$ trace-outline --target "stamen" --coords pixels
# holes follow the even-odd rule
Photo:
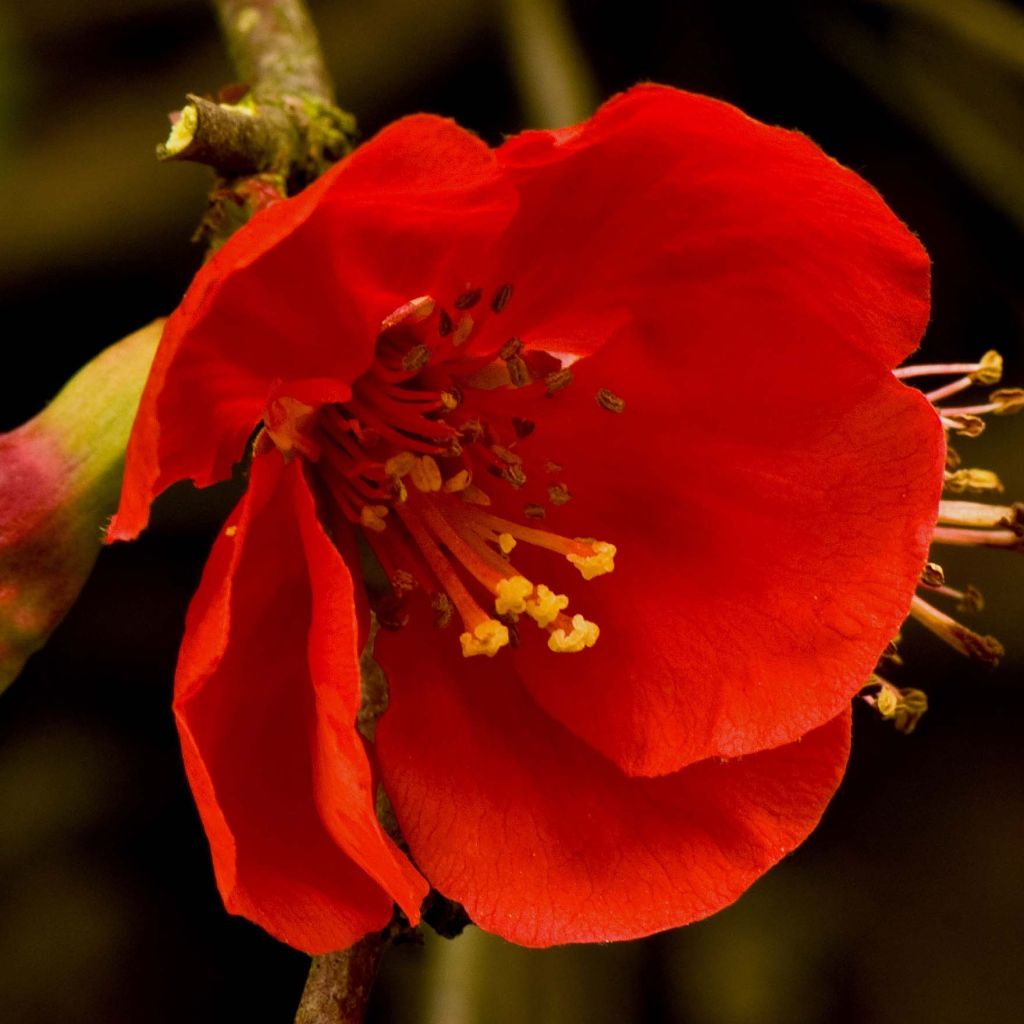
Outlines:
[[[1024,549],[1024,541],[1016,529],[979,529],[939,526],[933,530],[933,542],[955,546],[972,546],[1017,549]]]
[[[866,685],[879,687],[877,695],[864,695],[864,699],[876,709],[884,719],[891,720],[898,731],[906,735],[912,733],[928,707],[927,695],[922,691],[910,688],[901,689],[874,673]]]
[[[947,430],[951,430],[959,435],[974,438],[978,437],[985,430],[985,423],[979,416],[971,414],[940,415],[941,423]]]
[[[938,519],[940,522],[963,526],[990,528],[1003,526],[1013,528],[1017,532],[1024,534],[1022,527],[1024,505],[1007,506],[991,505],[976,502],[944,500],[940,502]]]
[[[914,596],[910,610],[911,616],[962,654],[978,659],[989,665],[995,666],[1006,652],[998,640],[990,636],[982,636],[968,629],[918,596]]]
[[[899,379],[907,379],[922,376],[944,376],[964,374],[971,375],[975,383],[986,385],[998,382],[1002,372],[1002,359],[997,351],[989,351],[976,363],[934,364],[923,364],[901,367],[892,372]]]
[[[464,292],[454,300],[454,307],[462,311],[468,309],[476,305],[479,301],[482,295],[482,289],[476,288]]]
[[[990,393],[988,403],[969,406],[941,409],[940,413],[949,418],[963,418],[980,416],[989,414],[1002,415],[1009,415],[1017,413],[1024,409],[1024,389],[1012,388],[1004,388]]]
[[[981,469],[964,468],[945,473],[944,488],[953,494],[974,493],[1003,493],[1004,487],[998,476],[992,471]]]

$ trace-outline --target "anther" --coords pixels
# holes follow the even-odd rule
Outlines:
[[[598,404],[604,409],[610,412],[618,414],[623,412],[625,407],[625,400],[606,388],[602,388],[596,394],[595,398]]]
[[[476,305],[479,301],[482,295],[482,289],[478,288],[465,291],[455,299],[454,304],[455,308],[462,310],[468,309]]]
[[[548,486],[547,490],[549,499],[552,504],[556,506],[561,506],[567,503],[571,500],[571,495],[567,487],[561,483],[556,483]]]
[[[381,331],[386,330],[404,322],[414,323],[427,318],[434,311],[436,304],[435,300],[429,296],[420,296],[399,307],[386,317],[381,323]]]
[[[969,374],[973,382],[983,385],[991,385],[999,382],[1002,376],[1003,368],[1003,358],[996,350],[990,350],[981,357],[977,369]]]
[[[585,556],[572,553],[566,555],[567,560],[576,567],[584,579],[588,581],[597,577],[614,571],[614,557],[617,552],[616,546],[611,543],[578,539],[583,543],[588,543],[592,546],[593,554]]]
[[[499,351],[499,357],[506,361],[520,354],[524,345],[519,337],[512,337],[506,341]]]
[[[523,358],[517,355],[507,360],[506,365],[509,375],[510,381],[514,387],[524,387],[531,383],[532,379],[527,365]]]
[[[945,473],[944,488],[953,494],[978,493],[1003,493],[1004,485],[994,472],[982,469],[964,468]]]
[[[434,618],[435,626],[442,629],[447,627],[450,623],[454,614],[455,610],[453,603],[447,595],[443,593],[435,593],[431,599],[431,603],[434,614]]]
[[[446,310],[442,308],[439,313],[438,332],[441,337],[446,337],[451,334],[454,329],[454,323],[450,315]]]
[[[511,283],[506,283],[499,288],[494,295],[491,301],[491,308],[496,313],[500,313],[504,310],[511,298],[513,291],[513,287]]]
[[[499,581],[496,586],[495,609],[498,615],[520,614],[527,610],[526,600],[533,592],[534,588],[532,583],[523,576],[514,576]]]
[[[467,631],[460,635],[460,640],[463,656],[468,657],[484,655],[491,658],[503,647],[509,644],[509,631],[507,626],[494,619],[487,619],[477,625],[472,632]]]
[[[442,490],[446,493],[458,493],[464,491],[470,486],[471,480],[471,474],[469,470],[462,469],[443,483]]]
[[[360,521],[364,527],[375,532],[383,532],[386,528],[385,518],[388,514],[388,510],[387,506],[374,504],[376,505],[364,505],[360,511]]]
[[[546,388],[546,392],[549,397],[570,384],[573,378],[573,374],[570,368],[564,368],[548,374],[544,377]]]
[[[543,584],[538,584],[535,589],[533,596],[527,601],[525,611],[537,624],[541,629],[549,626],[568,605],[569,601],[567,596],[562,594],[556,594]]]
[[[994,390],[990,395],[990,403],[994,406],[993,411],[996,415],[1005,415],[1017,413],[1024,409],[1024,389],[1016,388]]]
[[[593,646],[599,637],[599,629],[597,625],[588,621],[581,615],[577,614],[572,617],[572,630],[567,634],[565,630],[560,628],[551,632],[548,639],[548,648],[557,653],[575,653]]]
[[[474,324],[472,316],[467,313],[460,317],[456,326],[452,339],[452,343],[456,346],[460,346],[467,341],[473,328]]]
[[[502,553],[507,556],[516,546],[517,542],[511,534],[505,532],[498,535],[498,545]]]
[[[512,417],[513,428],[517,438],[521,440],[527,438],[534,432],[536,425],[533,421],[516,417]]]
[[[403,370],[409,373],[415,373],[422,369],[429,362],[431,355],[431,350],[425,345],[420,344],[413,347],[403,356],[401,363]]]
[[[941,415],[941,421],[943,426],[959,435],[974,438],[978,437],[985,430],[985,423],[979,416],[971,414],[954,414],[952,415]]]
[[[863,698],[874,706],[883,718],[892,721],[895,728],[903,734],[910,735],[928,708],[927,695],[922,691],[910,688],[900,689],[878,675],[872,675],[867,686],[879,686],[877,695],[867,695]]]
[[[416,456],[411,452],[406,451],[392,457],[387,460],[384,465],[385,473],[390,477],[402,478],[410,473],[416,464]]]
[[[410,480],[417,489],[425,493],[441,491],[443,481],[440,469],[436,461],[431,456],[427,455],[417,459],[408,475]]]
[[[545,516],[545,509],[541,505],[534,503],[529,503],[524,506],[524,514],[527,518],[534,519],[543,519]]]
[[[945,582],[944,572],[941,566],[936,563],[928,562],[921,574],[921,583],[928,587],[935,588],[943,586]]]
[[[972,657],[992,666],[996,666],[1006,651],[995,637],[978,634],[967,628],[916,595],[911,602],[910,614],[924,626],[962,654]]]

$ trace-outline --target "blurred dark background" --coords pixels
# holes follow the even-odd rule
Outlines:
[[[816,835],[735,905],[704,924],[630,944],[535,951],[518,950],[473,930],[456,943],[435,939],[391,953],[371,1009],[376,1022],[678,1022],[682,1024],[978,1024],[1023,1019],[1021,932],[1024,911],[1021,747],[1024,560],[1018,555],[980,552],[941,558],[953,583],[978,583],[989,601],[974,626],[1002,637],[1010,655],[994,673],[974,666],[911,625],[895,682],[927,689],[933,706],[914,735],[905,738],[860,706],[849,775]],[[528,0],[339,0],[312,4],[343,104],[358,115],[365,136],[404,113],[422,109],[448,114],[493,142],[525,126],[563,118],[640,79],[658,80],[728,99],[765,121],[800,128],[872,182],[927,244],[935,263],[935,310],[926,350],[929,360],[973,358],[993,346],[1008,356],[1007,384],[1024,384],[1020,242],[1024,217],[1024,11],[1004,0],[861,0],[748,4],[724,0],[554,4]],[[186,491],[169,494],[144,540],[106,551],[78,606],[0,703],[0,1019],[7,1024],[290,1022],[308,961],[220,908],[204,839],[184,780],[168,703],[183,615],[230,490]],[[204,0],[51,0],[0,7],[0,292],[4,314],[1,430],[35,413],[74,369],[102,347],[176,305],[202,254],[188,239],[203,210],[207,173],[196,166],[155,164],[152,150],[186,91],[212,91],[233,78]],[[995,419],[984,437],[959,445],[969,464],[999,469],[1011,497],[1024,498],[1024,420]]]

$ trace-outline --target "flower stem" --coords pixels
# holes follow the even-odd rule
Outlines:
[[[314,957],[295,1019],[295,1024],[363,1024],[372,987],[382,955],[388,944],[387,933],[372,933],[348,949]]]

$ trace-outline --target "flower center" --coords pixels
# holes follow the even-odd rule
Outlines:
[[[569,598],[519,572],[511,557],[518,544],[529,545],[566,558],[587,581],[614,569],[615,546],[598,540],[567,537],[491,512],[492,498],[504,498],[523,488],[528,479],[516,444],[536,431],[536,423],[514,415],[529,399],[551,394],[572,382],[572,372],[548,352],[529,350],[514,336],[496,349],[479,351],[467,343],[484,318],[501,314],[513,296],[512,285],[504,284],[485,303],[482,289],[467,290],[452,301],[451,312],[426,295],[406,303],[383,321],[371,367],[354,383],[349,401],[316,409],[288,396],[271,400],[264,419],[266,436],[288,457],[299,453],[315,466],[315,474],[335,507],[360,528],[391,581],[390,614],[381,616],[382,624],[396,628],[405,620],[400,609],[408,592],[420,587],[430,596],[438,625],[445,626],[456,612],[464,624],[460,639],[463,656],[493,655],[504,646],[519,644],[519,621],[525,615],[547,634],[547,645],[553,652],[578,652],[595,644],[600,629],[579,614],[569,614]],[[567,487],[555,478],[562,466],[546,462],[547,501],[556,507],[571,499]],[[621,412],[623,400],[603,390],[597,400],[608,411]],[[542,503],[525,503],[522,518],[539,521],[547,513]]]

